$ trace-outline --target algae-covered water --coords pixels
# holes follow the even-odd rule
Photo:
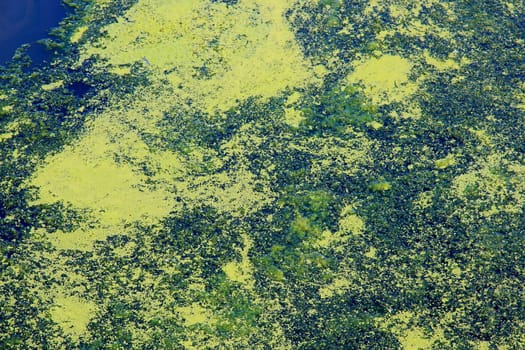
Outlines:
[[[522,1],[282,0],[67,0],[70,11],[43,43],[50,55],[37,66],[29,48],[23,46],[0,70],[0,349],[524,349],[525,339],[525,214],[525,6]]]

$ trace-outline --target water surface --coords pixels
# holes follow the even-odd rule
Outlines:
[[[37,50],[31,50],[31,55],[34,60],[42,60],[45,56],[45,51],[37,48],[41,45],[35,44],[37,40],[45,38],[48,32],[51,28],[56,26],[65,15],[66,9],[60,0],[0,0],[0,64],[6,63],[13,55],[16,49],[26,43],[33,44]]]

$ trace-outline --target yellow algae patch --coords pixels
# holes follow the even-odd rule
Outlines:
[[[416,327],[408,330],[399,338],[401,345],[404,350],[423,350],[430,349],[434,340],[428,338],[423,332],[422,329]]]
[[[477,343],[476,341],[474,348],[477,350],[489,350],[489,345],[491,344],[487,341],[478,341]]]
[[[70,42],[73,43],[78,43],[84,34],[88,29],[90,27],[86,26],[79,26],[74,32],[70,38]]]
[[[51,158],[43,169],[38,170],[31,184],[40,187],[40,196],[39,203],[52,203],[58,201],[65,201],[78,208],[88,209],[104,224],[109,225],[132,221],[157,219],[169,213],[170,206],[166,193],[159,190],[146,190],[145,176],[136,171],[128,165],[117,163],[100,155],[99,159],[93,158],[78,149],[69,149]]]
[[[296,103],[301,99],[302,95],[300,92],[296,91],[289,95],[286,102],[286,106],[290,106]]]
[[[256,186],[259,182],[252,173],[244,169],[240,169],[232,172],[226,172],[200,177],[186,181],[176,183],[176,191],[180,195],[194,203],[205,203],[216,208],[220,213],[228,213],[234,216],[239,217],[253,212],[270,203],[273,199],[273,195],[266,189],[260,191],[256,190]]]
[[[373,57],[366,60],[356,62],[354,71],[345,79],[348,84],[362,83],[365,89],[364,91],[374,104],[379,105],[383,105],[395,102],[400,102],[415,92],[417,88],[417,83],[409,81],[409,74],[413,65],[409,60],[399,56],[391,55],[384,55],[378,58]]]
[[[1,111],[7,113],[12,111],[14,107],[11,105],[5,105],[7,106],[3,106],[1,109]]]
[[[444,336],[443,331],[439,326],[433,334],[425,334],[422,328],[410,324],[415,317],[413,313],[409,311],[404,311],[385,318],[379,318],[377,319],[379,327],[392,332],[397,338],[401,345],[402,349],[407,350],[426,350],[432,348],[432,344],[438,340],[442,340]]]
[[[20,133],[21,127],[28,125],[32,125],[32,121],[30,119],[26,118],[20,118],[17,120],[13,120],[15,121],[10,122],[5,126],[4,131],[0,136],[0,141],[7,140]],[[17,153],[17,152],[16,148],[13,152],[13,153]],[[5,106],[8,107],[12,107],[10,106]]]
[[[392,187],[391,183],[388,182],[384,180],[380,180],[375,182],[370,185],[370,189],[376,192],[380,192],[389,191]]]
[[[113,108],[93,117],[84,135],[75,143],[66,147],[61,153],[49,156],[44,165],[34,173],[30,184],[39,188],[39,197],[36,203],[51,203],[63,201],[87,213],[90,222],[73,232],[60,232],[53,236],[52,242],[63,249],[88,249],[94,240],[102,240],[109,235],[123,230],[123,225],[138,222],[149,225],[157,223],[171,212],[182,208],[182,204],[175,205],[174,196],[180,196],[186,205],[209,205],[238,217],[254,211],[270,202],[273,196],[261,180],[240,165],[223,172],[197,176],[190,175],[201,172],[202,165],[218,168],[222,164],[215,151],[194,147],[186,156],[158,148],[150,148],[139,136],[145,134],[155,138],[162,130],[155,125],[163,116],[162,110],[169,110],[169,90],[153,93],[146,87],[141,92],[141,96],[125,106],[116,103]],[[231,139],[257,144],[257,137],[246,137],[241,133]],[[235,146],[225,148],[232,151]]]
[[[448,167],[452,166],[456,164],[456,160],[454,155],[447,155],[446,157],[438,159],[434,162],[436,168],[440,169],[444,169]]]
[[[363,254],[367,257],[371,259],[377,258],[376,257],[377,253],[377,249],[373,247],[369,247],[371,248],[366,252]]]
[[[433,200],[433,193],[430,191],[423,191],[425,192],[420,192],[417,197],[413,202],[414,205],[419,208],[422,209],[428,208],[432,204]]]
[[[205,308],[198,303],[193,303],[192,305],[178,307],[174,310],[184,319],[184,324],[188,327],[197,324],[202,323],[213,324],[215,318],[213,314],[210,310]]]
[[[58,323],[66,334],[76,339],[84,333],[90,320],[94,315],[97,308],[93,303],[81,298],[75,296],[57,295],[54,300],[54,305],[51,309],[51,316],[54,322]]]
[[[431,56],[428,50],[424,50],[422,57],[426,63],[434,67],[436,70],[441,71],[456,70],[472,62],[471,60],[465,57],[458,58],[455,52],[450,53],[447,59],[439,59]],[[460,79],[462,77],[456,77],[456,79]]]
[[[428,50],[424,50],[423,54],[423,58],[424,58],[427,64],[434,66],[437,70],[442,71],[444,71],[454,69],[458,69],[461,67],[460,66],[459,62],[451,58],[447,58],[446,60],[438,59],[433,57],[429,54]]]
[[[302,112],[302,111],[294,109],[295,108],[291,107],[285,109],[285,122],[289,125],[293,127],[297,128],[300,124],[305,118]]]
[[[403,109],[398,111],[400,112],[399,114],[397,110],[392,110],[389,114],[392,118],[397,119],[397,118],[406,119],[412,119],[416,120],[420,118],[422,113],[421,108],[418,104],[412,101],[407,102],[409,103],[405,103],[405,105]]]
[[[177,95],[181,101],[192,100],[195,107],[199,107],[209,112],[226,110],[250,96],[271,97],[287,88],[311,83],[316,72],[304,58],[283,15],[289,3],[283,0],[269,2],[252,0],[239,1],[235,6],[227,6],[219,2],[154,0],[150,1],[140,1],[126,12],[125,18],[120,18],[117,23],[110,24],[105,29],[108,35],[97,42],[86,46],[82,55],[82,61],[93,55],[99,55],[115,67],[146,61],[152,78],[170,82],[177,90]]]
[[[363,233],[364,227],[364,221],[358,216],[353,213],[353,206],[345,206],[342,211],[339,222],[339,230],[346,233],[359,234]]]
[[[341,250],[343,249],[341,244],[346,242],[351,234],[356,235],[362,234],[365,226],[364,221],[358,216],[353,213],[353,206],[348,205],[342,210],[339,221],[339,228],[335,233],[325,229],[321,234],[318,240],[313,243],[313,247],[325,248],[338,245],[337,250]]]
[[[341,234],[340,230],[334,233],[328,230],[326,230],[321,233],[320,239],[313,243],[314,247],[326,248],[335,243],[341,242],[345,239],[346,235],[341,235]]]
[[[117,233],[125,224],[139,221],[146,224],[154,224],[169,213],[172,207],[172,195],[166,188],[153,183],[134,162],[141,163],[148,161],[153,164],[160,159],[173,175],[180,167],[179,162],[170,152],[152,153],[137,134],[108,113],[97,117],[83,136],[75,143],[66,147],[62,152],[48,157],[44,165],[33,174],[30,184],[39,188],[39,198],[35,203],[52,203],[62,201],[87,213],[88,221],[77,230],[69,233],[58,232],[51,237],[51,241],[62,249],[89,249],[94,240],[103,240],[107,235]],[[138,117],[133,113],[121,113],[131,121]],[[166,175],[159,171],[159,181]],[[145,123],[136,122],[137,127]],[[119,161],[123,157],[127,162]],[[146,125],[143,130],[148,131]]]
[[[381,123],[376,121],[372,121],[372,122],[365,123],[367,124],[365,125],[374,130],[378,130],[382,128],[384,125]]]
[[[120,66],[118,67],[112,67],[110,70],[110,72],[121,76],[126,75],[131,73],[131,67],[129,66]]]
[[[379,40],[384,40],[397,34],[405,35],[425,39],[426,34],[431,34],[437,36],[442,39],[452,40],[452,34],[447,30],[434,23],[432,19],[427,17],[425,10],[431,8],[438,8],[447,14],[447,18],[452,19],[456,17],[453,6],[450,2],[444,2],[439,0],[417,1],[400,1],[395,3],[391,2],[379,1],[374,0],[369,2],[368,7],[364,10],[365,14],[388,12],[390,16],[396,20],[397,25],[392,29],[382,31],[375,37]],[[424,16],[424,23],[419,19]]]
[[[72,250],[91,251],[95,241],[104,241],[109,235],[118,233],[124,228],[123,226],[109,225],[99,226],[94,223],[89,224],[83,223],[82,227],[71,232],[57,231],[49,235],[48,239],[55,248],[63,250]]]
[[[15,135],[14,134],[10,132],[6,132],[8,133],[4,133],[0,134],[0,142],[2,142],[2,141],[10,139],[10,138]]]
[[[241,251],[241,261],[233,261],[229,262],[222,268],[228,279],[240,283],[248,289],[253,289],[254,285],[253,266],[248,255],[249,251],[253,247],[253,242],[247,234],[242,234],[244,245],[243,249]]]
[[[452,190],[455,196],[464,200],[469,203],[469,206],[479,209],[481,216],[490,217],[501,212],[505,212],[511,214],[516,214],[521,213],[525,204],[525,165],[505,159],[505,155],[497,153],[489,155],[486,159],[479,160],[467,173],[460,175],[453,180]]]
[[[487,132],[487,131],[483,129],[479,129],[469,128],[469,131],[475,135],[482,145],[491,147],[492,145],[493,147],[493,142],[491,137]]]
[[[58,88],[63,86],[64,85],[64,81],[62,80],[61,80],[47,84],[45,84],[41,86],[42,90],[46,91],[50,91]]]
[[[331,284],[324,286],[319,289],[319,296],[324,299],[325,298],[329,298],[334,296],[335,295],[342,295],[351,285],[350,281],[347,279],[341,277],[337,277]]]
[[[136,243],[132,242],[128,242],[125,246],[116,248],[112,251],[118,256],[121,257],[130,256],[135,248],[136,248]]]

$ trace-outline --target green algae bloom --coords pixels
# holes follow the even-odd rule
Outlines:
[[[0,349],[521,349],[525,342],[525,318],[522,304],[525,191],[525,156],[521,135],[525,135],[525,99],[523,78],[525,6],[518,2],[427,1],[251,0],[67,0],[72,10],[44,43],[53,53],[49,63],[33,65],[26,45],[0,71]]]

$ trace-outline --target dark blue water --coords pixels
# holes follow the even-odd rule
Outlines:
[[[63,19],[66,14],[66,9],[61,0],[0,0],[0,64],[4,64],[11,59],[16,49],[23,44],[32,44],[29,53],[33,61],[43,61],[49,54],[42,45],[34,43],[38,40],[46,38],[49,30],[57,25]]]

